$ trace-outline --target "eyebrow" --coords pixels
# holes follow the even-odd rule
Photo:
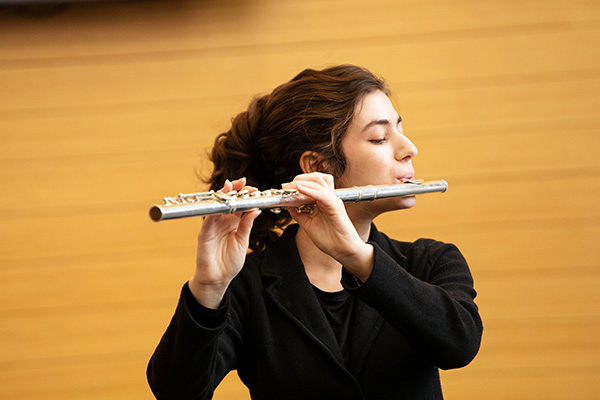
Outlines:
[[[363,129],[363,131],[373,126],[382,125],[389,125],[390,123],[391,122],[387,119],[381,119],[379,120],[374,120],[368,123]],[[402,118],[399,116],[397,120],[397,124],[398,123],[402,122]]]

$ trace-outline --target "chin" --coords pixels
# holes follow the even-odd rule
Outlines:
[[[399,205],[398,209],[408,209],[414,207],[416,204],[416,197],[414,196],[406,196],[408,197],[403,197],[398,199],[398,205]]]
[[[381,213],[412,208],[416,204],[416,200],[415,196],[408,196],[406,197],[400,197],[387,199],[386,203],[381,205],[380,212]]]

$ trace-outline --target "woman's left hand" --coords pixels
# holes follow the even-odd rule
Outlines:
[[[291,183],[284,184],[283,188],[293,188],[302,194],[315,200],[316,206],[312,212],[300,212],[293,208],[289,209],[290,214],[320,250],[334,258],[352,273],[362,280],[366,280],[372,268],[372,246],[363,241],[356,230],[346,211],[343,201],[334,194],[334,181],[331,175],[317,172],[297,176]]]

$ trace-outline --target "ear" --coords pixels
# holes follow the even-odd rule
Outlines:
[[[301,168],[304,173],[319,172],[323,172],[327,170],[327,163],[323,163],[323,157],[319,153],[312,151],[306,151],[300,156],[299,164]]]

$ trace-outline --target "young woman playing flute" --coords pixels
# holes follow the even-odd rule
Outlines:
[[[472,277],[465,259],[455,246],[426,238],[411,242],[392,240],[374,227],[373,218],[387,212],[414,207],[415,196],[381,199],[370,202],[344,203],[332,193],[335,188],[399,183],[415,178],[412,162],[418,150],[403,133],[401,119],[390,101],[390,92],[384,81],[365,69],[349,64],[318,70],[307,69],[265,96],[255,98],[247,110],[233,118],[231,128],[217,137],[210,157],[214,165],[209,181],[212,190],[254,190],[279,187],[295,189],[314,200],[316,207],[303,213],[293,208],[278,214],[258,210],[206,216],[198,237],[197,260],[193,275],[183,288],[176,311],[148,366],[148,380],[157,399],[210,399],[216,386],[230,370],[236,370],[254,399],[443,399],[438,369],[460,368],[468,364],[478,352],[483,328],[476,304]]]

